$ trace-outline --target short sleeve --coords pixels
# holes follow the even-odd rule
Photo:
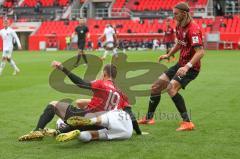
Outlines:
[[[93,80],[95,81],[91,81],[91,88],[94,90],[102,89],[103,87],[103,81],[101,80]]]
[[[191,44],[191,46],[202,46],[203,44],[202,39],[202,35],[199,27],[199,30],[198,28],[194,29],[196,28],[192,29],[194,30],[190,30],[189,35],[189,40]]]

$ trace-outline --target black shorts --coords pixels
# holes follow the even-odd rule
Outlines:
[[[83,51],[85,48],[86,41],[84,40],[79,40],[78,43],[78,49]]]
[[[177,64],[171,67],[166,71],[164,72],[168,77],[171,81],[173,79],[179,82],[180,83],[182,88],[185,89],[185,88],[188,84],[189,82],[193,80],[198,76],[199,72],[193,69],[189,69],[189,70],[184,77],[177,76],[175,75],[180,67],[178,63]]]
[[[65,118],[64,119],[65,121],[69,118],[73,116],[80,116],[84,117],[85,115],[86,114],[90,112],[82,109],[80,109],[71,105],[69,105],[66,111]]]

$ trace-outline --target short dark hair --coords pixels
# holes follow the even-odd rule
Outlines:
[[[109,77],[112,77],[110,78],[115,79],[117,75],[117,67],[115,65],[111,64],[107,64],[106,66],[105,64],[103,71],[105,71]]]

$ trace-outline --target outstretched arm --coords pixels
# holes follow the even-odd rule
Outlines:
[[[53,67],[58,69],[65,73],[73,83],[77,85],[78,87],[86,89],[91,89],[91,83],[89,82],[84,81],[83,79],[79,77],[72,73],[64,67],[61,63],[57,61],[53,61],[52,64]]]
[[[174,44],[176,45],[170,50],[168,54],[162,55],[159,57],[159,61],[161,61],[161,60],[169,58],[170,56],[175,54],[180,48],[180,44],[176,43],[178,44]]]

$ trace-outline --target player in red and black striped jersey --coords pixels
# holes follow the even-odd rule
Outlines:
[[[199,74],[201,65],[200,60],[204,55],[203,43],[202,39],[202,35],[200,27],[193,21],[190,15],[189,10],[190,10],[187,4],[183,2],[176,4],[173,10],[174,17],[177,22],[176,33],[178,43],[170,50],[168,54],[160,56],[158,60],[166,59],[180,50],[180,56],[179,60],[177,64],[171,67],[164,73],[160,76],[158,80],[154,83],[152,87],[151,94],[148,111],[145,117],[139,121],[139,123],[146,124],[154,124],[153,116],[156,108],[160,101],[161,93],[166,88],[169,95],[171,97],[183,120],[183,121],[177,131],[187,130],[191,130],[194,128],[194,124],[190,120],[185,104],[183,97],[178,93],[181,88],[185,88],[187,84],[196,78]]]
[[[130,115],[132,122],[133,127],[137,134],[141,134],[141,131],[139,127],[135,117],[131,110],[127,97],[116,87],[114,83],[114,79],[116,78],[117,72],[116,66],[109,64],[105,65],[104,70],[103,68],[102,78],[91,82],[87,82],[83,80],[79,77],[67,70],[60,62],[54,61],[52,65],[66,74],[72,82],[81,88],[88,89],[93,91],[93,96],[91,100],[78,100],[77,104],[82,108],[80,109],[75,107],[68,103],[55,101],[49,103],[40,117],[37,125],[34,131],[19,138],[20,141],[27,141],[35,139],[44,138],[44,129],[47,124],[52,120],[55,114],[65,121],[71,117],[76,116],[84,116],[89,113],[94,113],[98,112],[114,110],[118,109],[122,110],[126,112]],[[69,126],[58,130],[55,134],[68,132],[77,129]],[[102,129],[102,127],[94,127],[90,129],[98,130],[96,129]],[[84,128],[80,128],[80,130],[86,130],[85,126]]]

